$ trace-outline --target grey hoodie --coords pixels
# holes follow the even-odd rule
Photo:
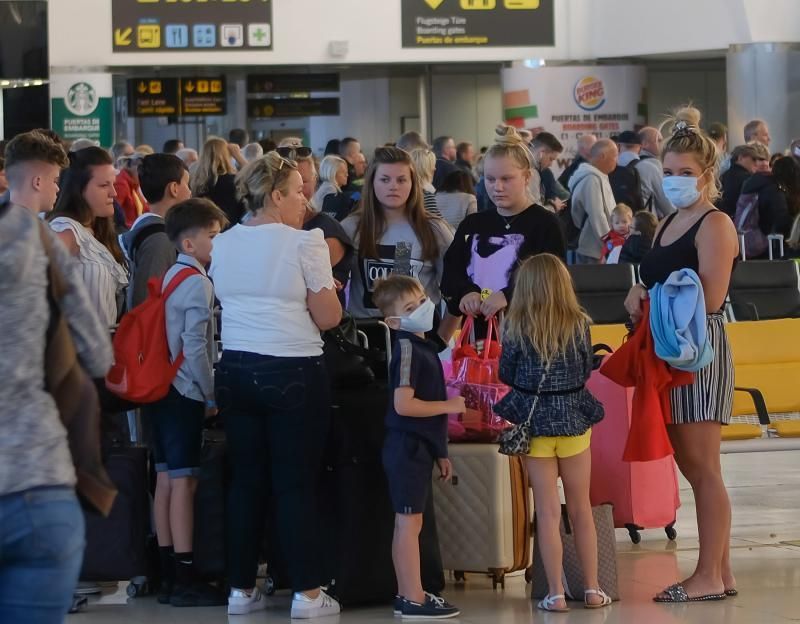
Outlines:
[[[581,233],[577,250],[579,254],[599,260],[602,256],[602,239],[610,230],[610,222],[611,214],[616,204],[608,176],[589,163],[584,161],[579,167],[569,181],[569,185],[571,193],[571,214],[575,226],[581,229]]]
[[[131,277],[127,292],[127,310],[131,309],[142,303],[147,297],[147,283],[151,277],[161,278],[175,262],[177,257],[176,247],[171,243],[165,232],[156,232],[151,234],[141,243],[133,256],[131,247],[136,236],[143,228],[158,222],[164,224],[164,219],[153,213],[146,213],[137,219],[130,231],[120,235],[120,243],[129,261]]]
[[[639,161],[635,166],[640,178],[642,191],[642,198],[648,210],[656,215],[661,220],[676,210],[664,193],[662,184],[663,178],[662,160],[643,149]]]

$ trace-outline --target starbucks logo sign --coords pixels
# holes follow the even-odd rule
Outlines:
[[[80,116],[85,116],[94,112],[97,107],[99,100],[96,91],[92,85],[86,82],[79,82],[70,87],[64,100],[66,107],[72,114]]]

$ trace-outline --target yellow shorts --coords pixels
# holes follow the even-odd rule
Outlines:
[[[591,435],[591,428],[587,432],[579,436],[535,437],[531,439],[529,456],[539,458],[566,458],[578,455],[586,450],[590,447]]]

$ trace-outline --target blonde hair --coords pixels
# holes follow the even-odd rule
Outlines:
[[[150,155],[156,153],[153,147],[147,144],[142,144],[135,147],[135,151],[144,155]]]
[[[235,179],[236,195],[238,200],[244,201],[249,211],[254,214],[265,206],[266,200],[275,189],[285,196],[289,193],[287,187],[290,173],[297,169],[296,162],[281,157],[276,151],[271,151],[260,158],[249,163],[237,174]]]
[[[615,207],[612,212],[612,216],[624,217],[628,217],[632,220],[634,216],[633,210],[625,203],[618,203]]]
[[[426,148],[416,148],[411,150],[410,155],[420,180],[423,185],[432,183],[436,166],[436,156],[434,152]]]
[[[691,106],[687,106],[680,109],[661,126],[671,125],[672,134],[665,142],[662,152],[662,162],[667,153],[684,154],[691,154],[695,159],[707,177],[708,182],[704,190],[707,199],[711,204],[719,197],[717,148],[715,143],[699,126],[701,119],[701,114],[699,110]]]
[[[336,183],[336,177],[340,168],[347,165],[346,161],[338,156],[334,155],[329,155],[324,157],[320,164],[319,173],[320,180],[324,183],[327,182],[333,185],[339,191],[338,185]]]
[[[190,176],[190,187],[194,196],[202,196],[211,192],[221,175],[235,173],[227,143],[223,138],[213,136],[208,138],[203,147],[197,164]]]
[[[526,143],[514,127],[501,124],[496,127],[495,134],[495,142],[487,151],[484,159],[495,158],[509,157],[517,164],[520,169],[530,172],[534,165],[532,155]]]
[[[751,147],[755,150],[756,154],[756,158],[765,160],[769,160],[771,155],[768,147],[764,144],[758,141],[753,140],[746,144]]]
[[[549,366],[557,356],[562,355],[570,348],[576,349],[578,342],[591,320],[578,302],[571,277],[564,263],[555,255],[544,253],[530,257],[521,264],[516,274],[514,295],[504,322],[505,338],[525,348],[532,348],[538,354],[545,366]]]

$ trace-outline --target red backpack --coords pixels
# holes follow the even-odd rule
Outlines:
[[[151,278],[148,282],[148,298],[123,317],[113,341],[114,363],[106,377],[106,387],[122,398],[135,403],[152,403],[165,397],[184,360],[183,352],[172,362],[166,331],[166,301],[182,282],[200,272],[196,269],[189,267],[177,273],[162,293],[162,278]]]

